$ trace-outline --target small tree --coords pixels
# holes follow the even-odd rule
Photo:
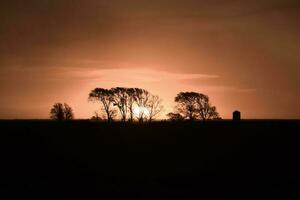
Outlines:
[[[167,114],[167,118],[168,117],[170,121],[183,121],[184,119],[184,118],[181,114],[177,113],[173,113],[171,112]]]
[[[61,103],[58,103],[54,104],[50,112],[50,117],[51,119],[60,121],[64,120],[64,111],[63,104]]]
[[[91,117],[91,120],[100,121],[101,119],[101,117],[100,117],[98,112],[96,110],[94,113],[95,115]]]
[[[60,121],[65,120],[72,120],[74,117],[73,111],[71,107],[68,104],[64,103],[65,104],[60,103],[55,103],[50,111],[50,117],[51,119]]]

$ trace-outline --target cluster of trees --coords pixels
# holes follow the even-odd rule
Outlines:
[[[103,110],[106,116],[106,118],[109,122],[114,120],[118,116],[120,116],[121,121],[132,121],[136,118],[139,122],[148,121],[150,122],[157,117],[159,113],[163,110],[163,106],[161,104],[162,100],[159,96],[151,94],[151,93],[144,89],[138,88],[134,88],[117,87],[109,89],[96,88],[91,91],[89,95],[89,100],[92,101],[100,102]]]
[[[144,89],[138,88],[115,87],[110,89],[96,88],[91,91],[88,98],[90,101],[99,102],[101,106],[101,114],[110,122],[118,118],[123,122],[128,121],[132,122],[136,119],[140,122],[146,121],[151,122],[163,111],[162,100],[159,96],[151,94],[151,93]],[[212,106],[207,95],[195,92],[180,92],[175,98],[175,111],[167,114],[167,116],[171,121],[196,120],[203,120],[220,119],[220,117],[215,106]],[[73,110],[68,104],[56,103],[50,111],[50,118],[56,120],[72,120],[74,117]],[[98,120],[102,119],[101,118],[97,111],[93,119]]]
[[[209,101],[209,97],[206,95],[201,93],[191,92],[180,92],[175,98],[176,106],[175,108],[175,112],[169,113],[167,115],[168,118],[173,121],[188,120],[205,120],[216,119],[220,119],[220,117],[216,109],[216,107],[211,105]]]
[[[64,103],[65,104],[59,103],[55,103],[50,111],[50,118],[54,120],[62,121],[65,120],[70,120],[74,119],[74,115],[73,110],[68,104]]]

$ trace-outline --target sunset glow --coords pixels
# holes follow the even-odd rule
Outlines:
[[[17,196],[60,196],[108,199],[201,199],[207,195],[216,199],[249,196],[283,197],[287,199],[298,195],[300,179],[297,161],[300,151],[298,128],[300,123],[300,0],[0,0],[0,145],[1,149],[0,182],[1,193]]]
[[[149,110],[147,108],[143,107],[135,107],[134,109],[134,113],[135,117],[139,117],[140,115],[144,115],[146,117],[150,116],[149,115]]]
[[[299,3],[293,0],[281,1],[270,0],[238,1],[196,1],[192,0],[182,1],[177,0],[171,1],[122,0],[110,1],[76,1],[71,4],[64,0],[58,1],[11,1],[7,3],[0,3],[0,12],[6,17],[1,17],[0,52],[0,89],[2,96],[0,100],[0,118],[6,119],[23,118],[49,118],[49,111],[54,102],[66,102],[74,108],[76,118],[84,119],[89,118],[99,109],[99,104],[87,102],[89,91],[97,87],[107,88],[118,87],[141,87],[163,98],[164,111],[159,117],[164,118],[166,113],[173,111],[175,95],[182,91],[194,91],[207,94],[223,118],[231,118],[232,110],[241,110],[245,118],[300,118],[299,68],[300,64],[299,50]]]

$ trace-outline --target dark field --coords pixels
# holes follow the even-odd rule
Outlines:
[[[257,121],[236,122],[228,121],[181,123],[158,122],[150,124],[124,124],[120,123],[110,124],[86,121],[78,121],[61,123],[48,121],[0,121],[1,132],[0,137],[1,158],[0,177],[1,195],[25,195],[33,196],[43,199],[47,197],[62,197],[69,198],[73,196],[85,197],[94,195],[98,198],[111,199],[198,199],[205,196],[216,197],[236,197],[242,199],[249,197],[276,197],[281,196],[285,198],[297,195],[300,190],[300,169],[299,158],[300,154],[299,135],[300,121]]]

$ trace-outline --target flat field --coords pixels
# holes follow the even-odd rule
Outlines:
[[[259,197],[272,197],[297,195],[300,188],[300,138],[299,134],[300,121],[294,120],[247,120],[238,122],[228,121],[182,122],[175,123],[167,122],[156,122],[147,124],[113,123],[109,124],[101,122],[85,121],[58,122],[38,120],[34,121],[22,120],[2,120],[0,124],[0,154],[1,158],[0,173],[0,186],[1,194],[37,196],[42,199],[49,197],[56,197],[59,193],[63,197],[96,195],[101,199],[198,199],[207,195],[211,197]]]

